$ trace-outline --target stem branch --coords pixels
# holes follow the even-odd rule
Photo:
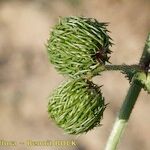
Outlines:
[[[130,87],[126,97],[123,104],[121,108],[118,116],[115,123],[111,134],[108,141],[106,148],[106,150],[115,150],[116,148],[123,131],[126,125],[131,113],[138,96],[141,90],[141,89],[140,85],[136,84],[137,83],[133,81]]]
[[[142,87],[136,81],[133,76],[133,78],[132,83],[129,89],[119,113],[117,118],[114,124],[114,126],[111,133],[106,146],[105,150],[116,150],[118,144],[122,134],[125,128],[130,116],[135,104]],[[139,66],[142,66],[147,67],[150,63],[150,34],[149,34],[146,42],[145,47],[143,51],[142,57],[141,57]]]
[[[141,67],[140,66],[135,64],[133,65],[128,65],[124,64],[122,65],[105,65],[106,70],[111,71],[116,71],[121,70],[119,71],[128,70],[134,70],[141,71]]]

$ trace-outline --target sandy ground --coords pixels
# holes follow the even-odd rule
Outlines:
[[[90,0],[36,0],[1,0],[0,3],[0,140],[9,140],[18,142],[15,150],[26,150],[30,148],[25,144],[20,144],[19,142],[25,142],[28,140],[76,140],[77,146],[63,147],[32,147],[33,150],[35,149],[64,150],[103,150],[117,113],[129,87],[128,81],[124,77],[122,74],[114,72],[104,72],[102,77],[94,77],[94,82],[100,85],[106,85],[101,88],[109,105],[105,112],[103,121],[102,122],[103,126],[95,129],[83,135],[77,136],[73,136],[67,135],[52,122],[48,118],[47,110],[48,96],[60,83],[65,78],[57,73],[53,66],[48,63],[47,54],[45,46],[51,28],[58,20],[59,16],[64,16],[79,15],[93,17],[100,21],[110,22],[109,29],[115,44],[112,48],[113,52],[111,59],[112,64],[120,64],[124,63],[131,64],[137,63],[141,55],[144,44],[147,34],[150,30],[150,1],[148,0]],[[150,132],[150,96],[146,92],[142,91],[140,95],[137,103],[129,122],[124,135],[118,148],[120,150],[150,150],[150,144],[149,140]],[[13,147],[4,147],[0,146],[0,150],[6,149],[10,150]]]

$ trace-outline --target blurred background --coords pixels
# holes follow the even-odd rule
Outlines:
[[[150,0],[63,0],[0,0],[0,139],[15,141],[20,142],[28,140],[76,140],[77,146],[63,147],[33,147],[30,149],[69,150],[103,150],[112,127],[115,117],[118,112],[129,86],[128,82],[120,72],[104,72],[102,77],[96,77],[92,80],[99,85],[106,85],[101,88],[108,104],[109,104],[104,114],[104,118],[102,121],[103,126],[94,129],[86,134],[78,136],[72,136],[64,134],[62,130],[57,127],[53,122],[48,119],[47,109],[48,95],[60,84],[64,77],[57,73],[53,65],[49,64],[47,57],[47,52],[45,46],[51,27],[58,22],[59,16],[68,16],[75,15],[91,17],[95,18],[99,21],[110,22],[109,29],[115,44],[112,48],[111,62],[114,64],[120,64],[124,63],[129,64],[133,64],[138,63],[147,35],[150,30]],[[118,149],[121,150],[150,150],[150,144],[149,140],[150,134],[150,96],[146,92],[142,91],[139,97],[125,132]],[[15,150],[28,150],[27,146],[22,144],[18,144]],[[6,149],[10,150],[11,147],[0,147],[0,150]]]

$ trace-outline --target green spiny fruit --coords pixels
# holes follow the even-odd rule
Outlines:
[[[109,61],[109,56],[107,56],[111,53],[110,46],[112,46],[111,39],[108,34],[109,31],[106,28],[108,24],[106,23],[100,23],[96,20],[91,18],[77,17],[68,17],[64,18],[61,18],[59,22],[53,29],[50,35],[50,37],[47,44],[48,54],[49,59],[51,63],[55,65],[56,68],[60,73],[68,75],[72,77],[82,76],[87,74],[90,76],[97,75],[99,72],[104,70],[104,64]]]
[[[49,99],[48,108],[49,117],[56,122],[57,125],[62,128],[66,132],[70,134],[78,134],[86,132],[94,128],[95,127],[100,125],[100,122],[103,116],[103,113],[106,107],[106,104],[104,103],[104,99],[102,96],[100,88],[89,80],[81,79],[76,79],[74,80],[70,80],[63,84],[57,89],[55,91]]]

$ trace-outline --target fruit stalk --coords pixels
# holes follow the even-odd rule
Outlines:
[[[124,101],[117,118],[114,124],[114,126],[111,133],[106,146],[105,150],[116,150],[117,146],[125,128],[127,124],[132,111],[137,100],[139,94],[142,88],[142,86],[136,82],[136,78],[135,80],[134,76],[130,87]],[[145,45],[142,56],[140,60],[140,66],[145,66],[145,68],[146,70],[149,63],[150,65],[150,32],[149,34]],[[149,67],[148,70],[149,72]]]

